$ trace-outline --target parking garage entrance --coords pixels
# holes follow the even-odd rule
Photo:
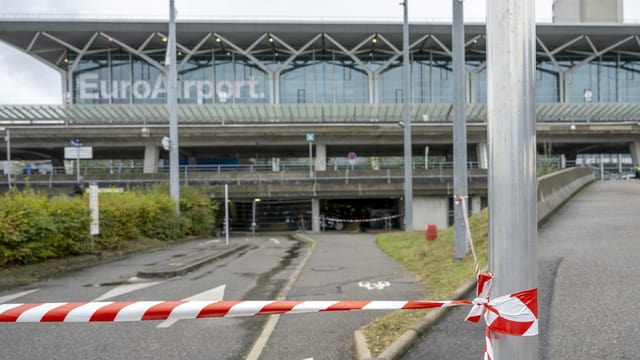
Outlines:
[[[313,218],[312,213],[312,203],[311,199],[289,200],[262,199],[256,198],[252,200],[230,201],[230,231],[246,233],[287,231],[312,231]],[[399,199],[389,198],[374,198],[372,199],[320,199],[319,204],[319,222],[321,231],[367,231],[400,229],[402,222],[399,210]]]

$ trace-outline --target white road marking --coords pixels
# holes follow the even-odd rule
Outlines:
[[[224,296],[224,292],[226,288],[225,284],[217,287],[198,294],[192,296],[182,300],[187,301],[218,301],[223,300]],[[165,320],[156,326],[156,328],[168,328],[179,320]]]
[[[10,300],[24,296],[39,290],[40,289],[32,289],[34,290],[29,290],[18,293],[8,295],[1,297],[0,298],[0,304],[5,303]]]
[[[94,301],[99,301],[115,297],[120,295],[138,290],[152,286],[162,283],[162,281],[155,282],[149,282],[130,284],[119,286],[113,289],[92,300]]]
[[[274,238],[270,238],[270,241],[274,242],[277,246],[278,244],[279,246],[280,242],[278,239]]]
[[[392,285],[387,281],[380,281],[376,283],[372,283],[367,281],[366,282],[362,281],[357,284],[361,287],[365,287],[369,290],[382,290],[386,287]]]

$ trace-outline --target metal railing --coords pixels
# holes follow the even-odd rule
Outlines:
[[[331,163],[325,171],[318,171],[312,166],[312,177],[309,176],[309,165],[300,163],[281,163],[277,168],[270,164],[230,164],[208,165],[179,165],[180,181],[184,184],[196,184],[204,181],[210,183],[259,184],[263,183],[316,182],[352,183],[376,181],[390,183],[403,181],[402,161],[378,161],[373,165],[369,162],[360,162],[352,165],[345,161]],[[144,168],[140,162],[117,163],[110,167],[105,166],[97,160],[82,160],[80,173],[83,181],[104,181],[117,184],[154,183],[166,183],[169,172],[168,166],[159,166],[157,173],[144,173]],[[12,176],[12,183],[23,186],[28,183],[37,186],[51,187],[76,183],[76,170],[72,167],[55,167],[35,168],[29,174],[22,168],[15,166]],[[540,158],[538,162],[538,169],[546,168],[549,173],[566,167],[587,166],[592,168],[597,179],[610,180],[630,178],[634,175],[632,164],[603,163],[591,162],[587,164],[577,164],[573,161],[562,162],[558,159],[550,159]],[[430,175],[416,175],[416,178],[437,176],[441,179],[450,178],[454,163],[445,161],[430,161],[426,167],[423,159],[416,158],[413,163],[413,170],[424,170]],[[476,161],[468,161],[468,169],[472,172],[476,170],[482,171]],[[0,176],[0,186],[7,186],[7,174]]]

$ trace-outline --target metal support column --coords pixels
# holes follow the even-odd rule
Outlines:
[[[535,78],[536,43],[535,38],[535,13],[534,0],[489,0],[486,7],[487,17],[488,124],[489,156],[488,190],[489,194],[489,268],[494,274],[492,289],[493,297],[538,287],[536,187]],[[495,360],[511,359],[529,360],[538,359],[538,337],[496,336],[493,343]]]
[[[311,226],[312,232],[317,233],[321,231],[320,207],[320,202],[318,198],[312,198],[311,201]]]
[[[410,105],[411,98],[410,89],[410,81],[409,42],[408,9],[408,0],[404,0],[401,4],[404,8],[403,27],[403,74],[402,78],[403,88],[403,127],[404,155],[404,231],[413,231],[413,196],[412,161],[412,146],[411,123],[410,114],[411,110]]]
[[[4,139],[6,143],[6,151],[7,155],[6,162],[7,162],[6,166],[7,180],[9,190],[12,186],[12,181],[11,150],[11,142],[10,129],[6,127],[5,131],[5,135]]]
[[[466,110],[465,107],[466,99],[465,52],[463,2],[462,0],[453,0],[452,45],[453,68],[454,82],[454,107],[453,135],[454,167],[454,195],[460,195],[465,197],[463,201],[467,201],[468,191],[467,160]],[[454,206],[454,255],[455,259],[461,259],[465,257],[468,251],[468,245],[466,239],[466,229],[464,224],[463,211],[463,206]]]
[[[224,184],[224,199],[225,203],[224,207],[225,213],[224,222],[225,244],[229,246],[229,199],[228,184]]]
[[[180,213],[179,160],[178,125],[177,114],[177,79],[176,38],[175,7],[175,0],[170,0],[170,6],[169,37],[168,42],[169,52],[169,62],[168,91],[167,96],[168,100],[169,120],[170,154],[170,192],[171,198],[176,202],[176,211]]]

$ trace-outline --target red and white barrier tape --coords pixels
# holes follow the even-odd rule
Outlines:
[[[0,304],[0,322],[28,323],[41,322],[115,322],[161,320],[180,320],[219,317],[243,317],[264,315],[363,310],[411,310],[469,305],[473,306],[472,312],[482,308],[489,327],[496,331],[519,336],[533,335],[538,322],[533,312],[525,309],[535,309],[536,289],[513,294],[482,303],[466,300],[438,301],[151,301],[129,302],[81,302]],[[470,321],[478,321],[474,316]]]
[[[466,238],[473,256],[474,261],[475,273],[477,277],[479,274],[479,266],[472,237],[471,234],[468,216],[467,203],[467,196],[456,195],[454,198],[456,205],[461,205],[463,218],[464,223],[465,227]]]
[[[485,332],[485,360],[494,360],[491,336],[491,331],[517,336],[534,336],[538,334],[538,323],[537,288],[527,290],[496,298],[491,300],[490,295],[493,274],[489,272],[479,273],[479,265],[472,238],[469,223],[467,205],[467,196],[457,195],[454,198],[456,205],[461,205],[466,235],[473,258],[477,280],[477,297],[473,301],[474,305],[467,316],[466,321],[477,322],[483,315],[487,324]]]
[[[396,218],[398,218],[402,215],[396,214],[398,215],[392,215],[381,217],[376,218],[360,219],[344,219],[328,217],[324,217],[324,220],[336,222],[353,223],[372,222],[390,220]]]

